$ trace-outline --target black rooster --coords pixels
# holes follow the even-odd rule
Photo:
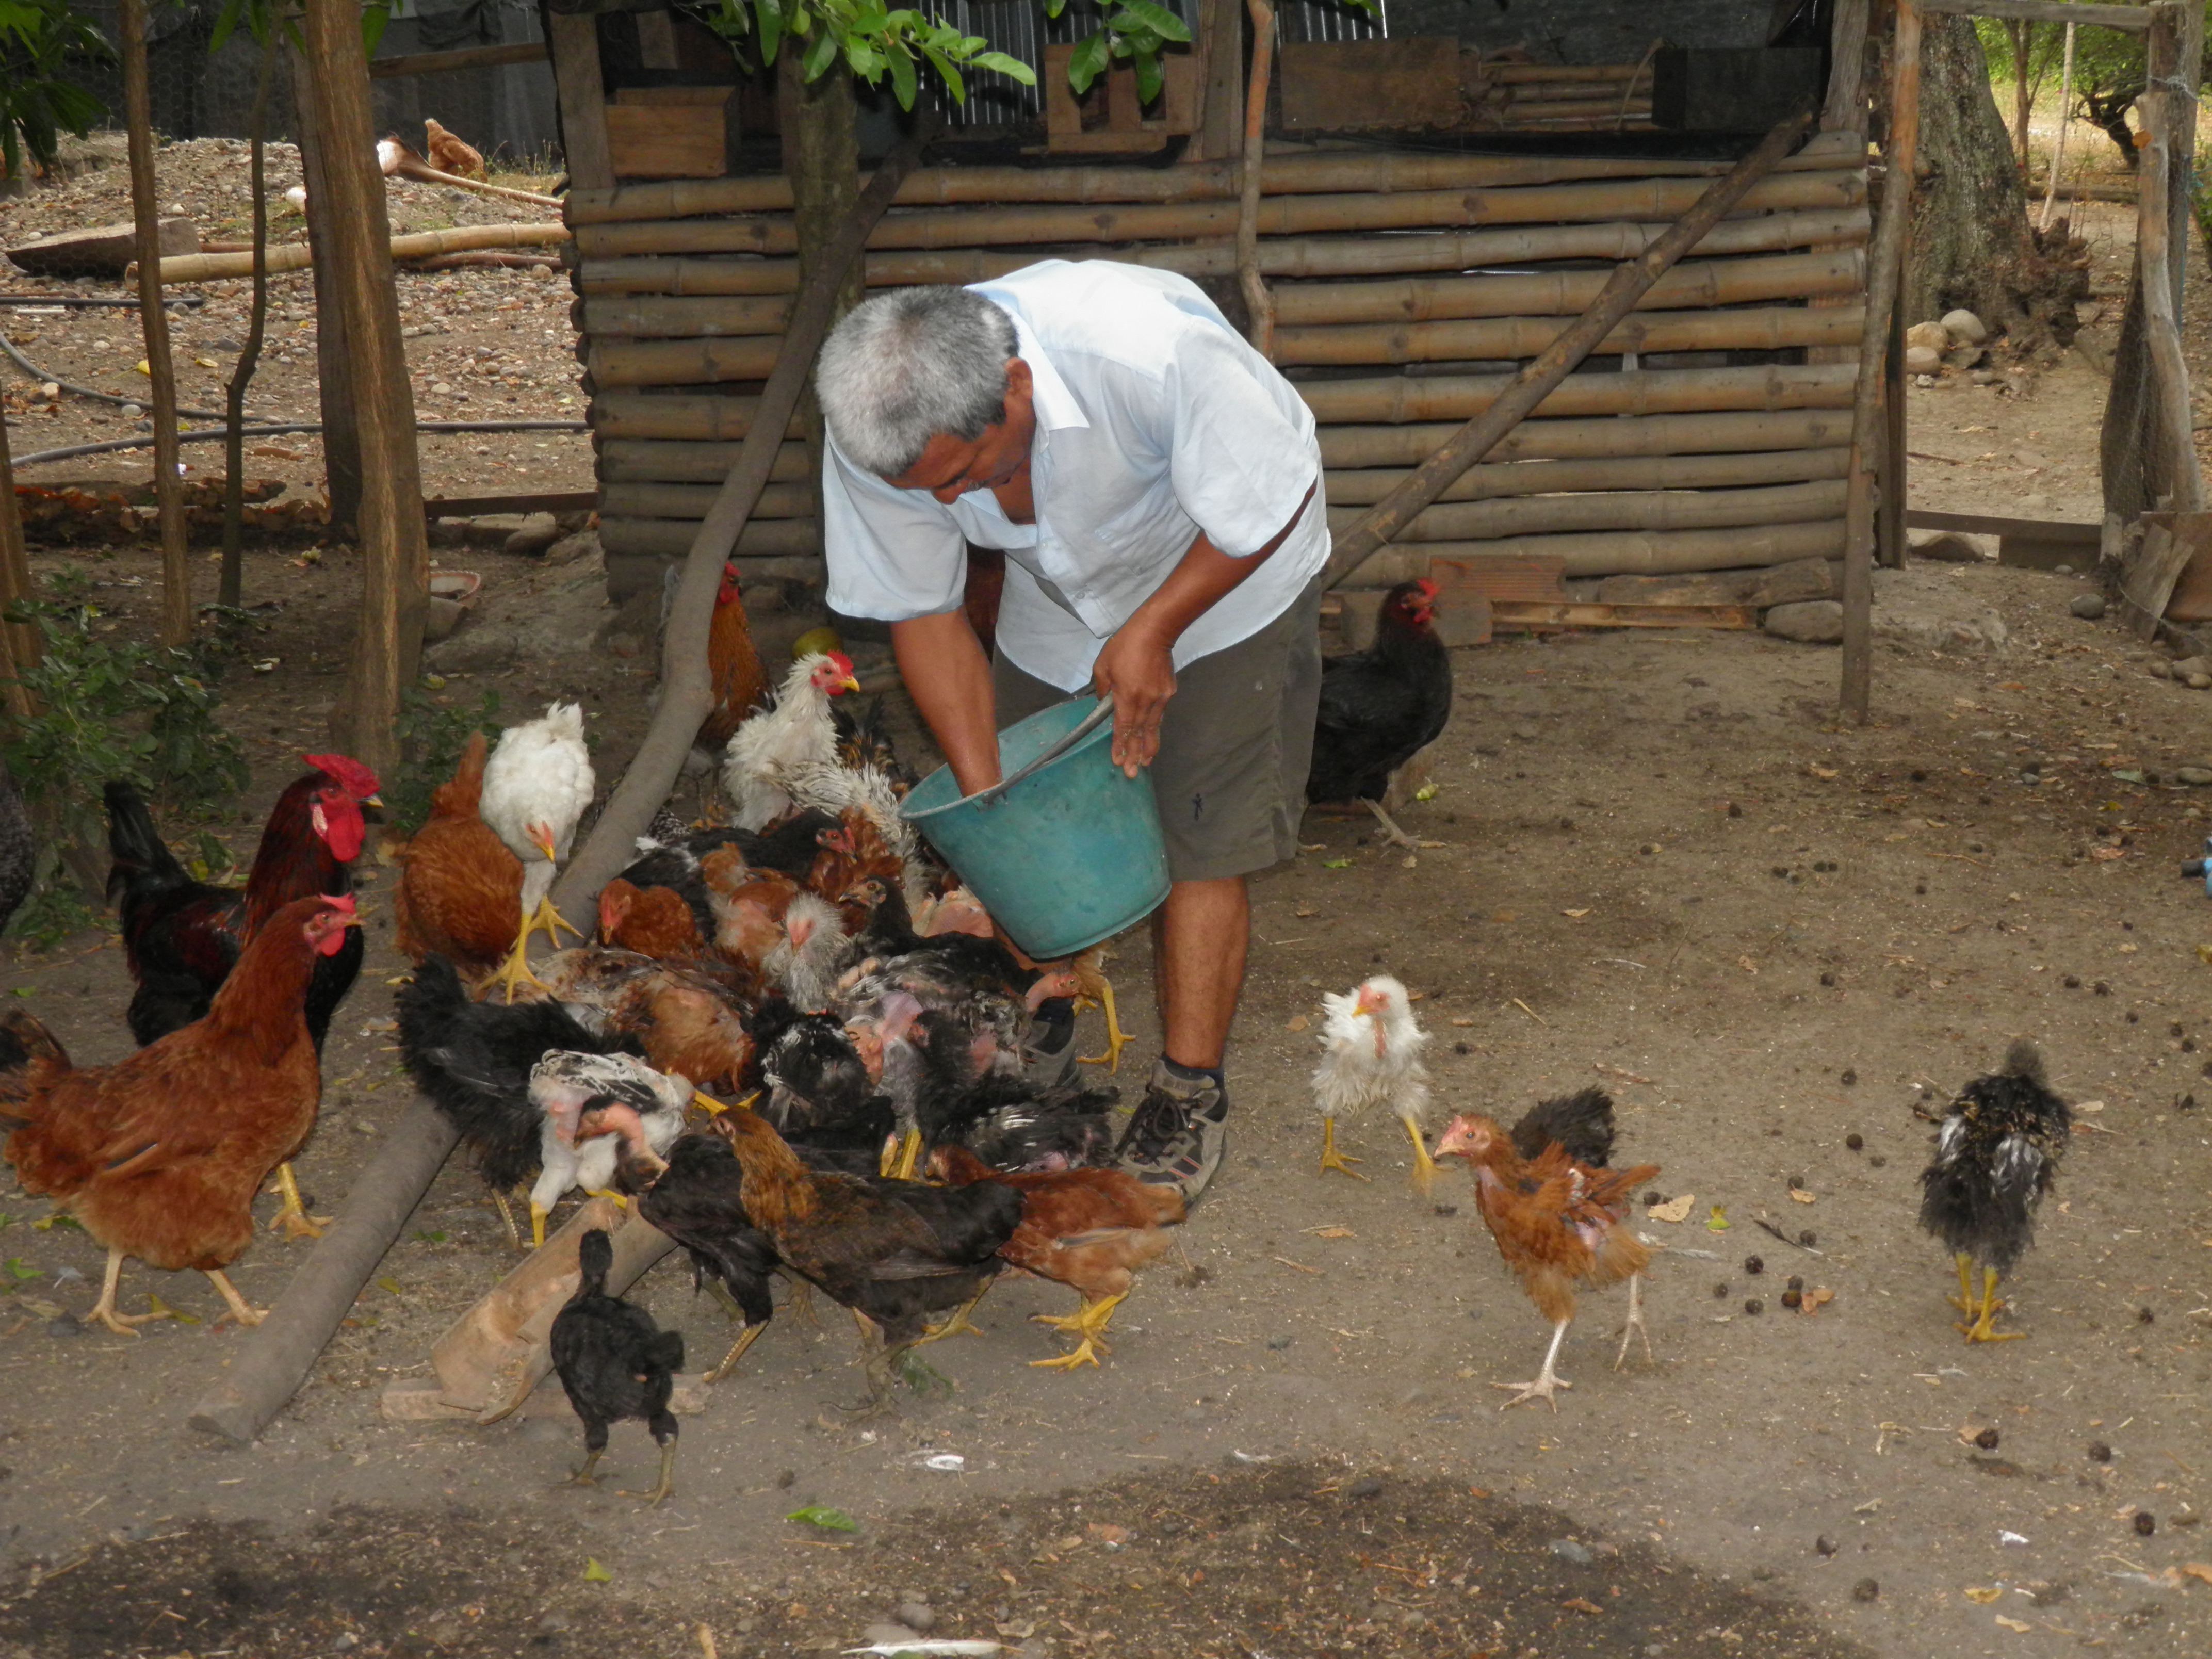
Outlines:
[[[2008,1340],[2022,1334],[1992,1332],[1996,1285],[2032,1243],[2035,1210],[2051,1187],[2071,1132],[2069,1105],[2047,1087],[2039,1052],[2025,1037],[2013,1042],[2001,1072],[1973,1079],[1951,1103],[1939,1133],[1936,1156],[1922,1176],[1921,1225],[1954,1251],[1960,1280],[1958,1305],[1968,1322],[1958,1327],[1969,1341]],[[1979,1300],[1973,1292],[1970,1266],[1978,1261],[1984,1268]]]
[[[1380,610],[1376,641],[1368,650],[1334,658],[1324,665],[1306,799],[1314,804],[1359,800],[1380,820],[1391,843],[1412,848],[1418,844],[1395,824],[1382,802],[1392,775],[1441,733],[1449,720],[1453,698],[1449,654],[1431,625],[1437,585],[1425,578],[1393,587]]]
[[[622,1494],[644,1498],[655,1507],[672,1490],[672,1468],[679,1428],[670,1407],[675,1375],[684,1364],[682,1333],[660,1330],[647,1312],[605,1292],[605,1279],[612,1263],[612,1245],[605,1230],[592,1229],[580,1241],[580,1285],[554,1319],[550,1344],[554,1366],[572,1407],[584,1423],[586,1458],[571,1484],[594,1485],[593,1469],[606,1449],[611,1423],[629,1419],[644,1419],[661,1452],[659,1482],[649,1492]]]

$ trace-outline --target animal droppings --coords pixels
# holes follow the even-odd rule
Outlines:
[[[1863,1137],[1856,1132],[1846,1136],[1845,1144],[1848,1149],[1856,1152],[1863,1150],[1864,1144]]]
[[[1802,1291],[1795,1287],[1785,1291],[1780,1298],[1781,1304],[1787,1309],[1796,1311],[1802,1304],[1803,1299]]]
[[[1851,1593],[1854,1600],[1862,1602],[1872,1602],[1878,1598],[1880,1592],[1879,1582],[1870,1577],[1861,1579],[1855,1583]]]
[[[1752,1316],[1758,1316],[1764,1313],[1764,1304],[1761,1299],[1754,1297],[1747,1299],[1744,1304],[1744,1310],[1747,1315]]]
[[[1754,1276],[1763,1273],[1764,1267],[1763,1257],[1754,1255],[1747,1257],[1743,1264],[1744,1271],[1747,1273]]]
[[[1839,1547],[1834,1539],[1826,1534],[1821,1534],[1815,1539],[1814,1547],[1817,1553],[1825,1558],[1832,1557],[1838,1553]]]
[[[1855,1086],[1857,1079],[1855,1069],[1846,1067],[1839,1075],[1838,1081],[1844,1087]]]
[[[2156,1530],[2155,1518],[2148,1510],[2139,1510],[2135,1513],[2132,1522],[2133,1530],[2139,1535],[2147,1537],[2154,1534]]]
[[[2108,1463],[2112,1460],[2113,1451],[2108,1443],[2100,1441],[2091,1443],[2086,1450],[2090,1461],[2100,1463]]]
[[[1816,1245],[1817,1237],[1815,1232],[1809,1230],[1799,1231],[1797,1241],[1800,1245],[1808,1249],[1812,1249]]]
[[[2000,1432],[1994,1427],[1985,1427],[1975,1436],[1973,1443],[1979,1449],[1984,1450],[1994,1450],[2000,1445]]]

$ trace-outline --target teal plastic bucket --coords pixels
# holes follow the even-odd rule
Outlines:
[[[963,798],[949,766],[938,769],[908,793],[901,811],[957,872],[999,924],[1030,956],[1041,961],[1063,957],[1118,933],[1149,915],[1167,896],[1170,882],[1164,841],[1150,779],[1143,773],[1131,780],[1112,763],[1110,721],[1028,778],[1000,794]],[[1080,724],[1097,701],[1085,696],[1041,711],[999,733],[1001,775],[1010,776]]]

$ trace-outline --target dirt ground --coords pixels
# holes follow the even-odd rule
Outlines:
[[[82,1328],[100,1253],[0,1182],[0,1654],[555,1654],[600,1647],[728,1658],[858,1648],[902,1606],[935,1637],[992,1639],[1027,1654],[1512,1656],[2199,1654],[2212,1650],[2207,1458],[2212,1330],[2212,1034],[2203,1016],[2212,910],[2176,864],[2203,851],[2210,796],[2173,780],[2212,759],[2203,695],[2149,675],[2150,650],[2065,610],[2083,580],[1994,566],[1920,565],[1883,579],[1873,725],[1838,726],[1835,653],[1747,635],[1572,635],[1459,652],[1457,711],[1408,828],[1433,842],[1410,868],[1361,822],[1310,819],[1300,857],[1255,883],[1254,966],[1231,1059],[1231,1157],[1185,1233],[1195,1272],[1165,1263],[1139,1285],[1102,1370],[1036,1371],[1066,1293],[1034,1281],[1003,1283],[979,1310],[985,1334],[931,1352],[951,1390],[905,1396],[898,1419],[856,1425],[835,1409],[861,1392],[847,1327],[787,1312],[684,1429],[674,1498],[651,1513],[612,1489],[650,1479],[651,1443],[623,1425],[599,1489],[559,1486],[580,1449],[572,1419],[534,1412],[492,1429],[385,1421],[379,1391],[425,1370],[430,1340],[514,1261],[479,1182],[457,1166],[442,1175],[292,1408],[248,1449],[201,1438],[183,1420],[240,1341],[204,1279],[129,1268],[125,1286],[195,1316],[129,1340]],[[1662,1250],[1647,1309],[1656,1357],[1612,1370],[1621,1299],[1591,1297],[1566,1342],[1562,1408],[1500,1410],[1494,1384],[1533,1375],[1547,1333],[1497,1258],[1457,1171],[1419,1200],[1395,1123],[1351,1127],[1368,1183],[1316,1173],[1315,1002],[1380,966],[1407,980],[1436,1043],[1439,1104],[1509,1115],[1542,1095],[1601,1083],[1621,1103],[1622,1147],[1686,1218],[1637,1222]],[[1953,1328],[1950,1263],[1914,1223],[1930,1113],[2022,1032],[2038,1038],[2081,1125],[2010,1295],[2014,1342],[1968,1348]],[[2094,516],[2095,371],[2071,356],[2012,392],[1916,391],[1912,447],[1959,459],[1915,469],[1915,504]],[[338,673],[353,556],[333,548],[315,565],[255,551],[248,597],[279,599],[261,647],[298,672],[234,678],[223,717],[253,741],[258,787],[228,838],[242,856],[298,749],[318,746]],[[585,697],[611,779],[647,716],[647,674],[587,641],[606,613],[586,575],[486,554],[487,601],[575,641],[456,678],[522,710],[556,691]],[[369,964],[331,1033],[323,1121],[300,1171],[327,1209],[411,1100],[391,1048],[388,872],[369,871]],[[47,954],[0,958],[0,988],[48,1019],[85,1063],[125,1052],[121,953],[91,934]],[[731,1328],[665,1263],[636,1292],[709,1364]],[[132,629],[151,626],[149,554],[45,552],[90,571]],[[310,1248],[264,1240],[234,1273],[264,1306]],[[1147,963],[1133,939],[1111,964],[1141,1039]],[[1834,1296],[1813,1316],[1780,1305],[1790,1274]],[[1932,649],[1959,617],[2001,645]],[[810,1505],[844,1511],[852,1534],[784,1518]]]

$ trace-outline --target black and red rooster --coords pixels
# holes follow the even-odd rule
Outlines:
[[[1310,803],[1361,802],[1381,821],[1391,842],[1411,848],[1417,844],[1392,821],[1382,801],[1393,774],[1441,733],[1450,714],[1453,690],[1449,652],[1432,628],[1437,584],[1424,577],[1391,588],[1379,612],[1376,640],[1369,649],[1334,658],[1325,663],[1306,797]]]
[[[378,779],[368,767],[342,754],[302,756],[313,770],[285,787],[270,812],[244,889],[224,888],[194,880],[170,852],[136,788],[112,781],[105,788],[112,860],[106,894],[118,909],[130,970],[137,987],[126,1016],[133,1036],[142,1046],[204,1017],[246,941],[270,916],[296,898],[351,893],[349,866],[366,840],[363,804],[377,804]],[[335,1010],[356,977],[365,949],[359,930],[349,928],[336,953],[317,957],[307,991],[304,1018],[319,1054]]]

